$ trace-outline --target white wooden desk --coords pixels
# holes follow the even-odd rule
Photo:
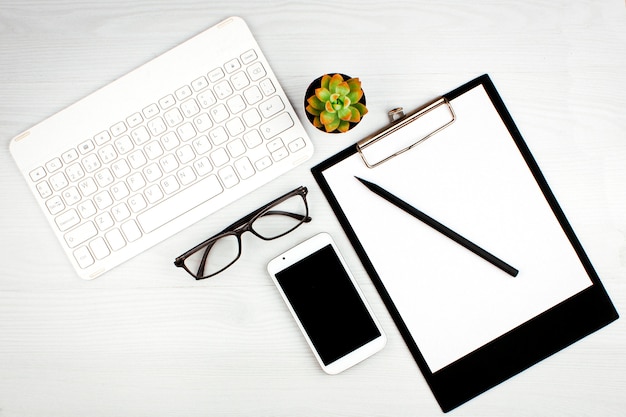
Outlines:
[[[490,74],[618,310],[626,312],[626,8],[623,0],[585,1],[382,2],[176,1],[6,0],[0,1],[0,208],[0,417],[48,416],[433,416],[442,414],[395,326],[309,171],[310,167],[387,123],[386,111],[400,105],[409,110],[481,74]],[[317,150],[311,161],[92,282],[75,277],[8,152],[9,138],[229,15],[241,15],[249,24],[303,121],[303,94],[310,81],[325,72],[341,72],[362,78],[370,113],[359,126],[346,135],[327,135],[308,128]],[[269,258],[321,230],[333,234],[388,333],[389,343],[383,351],[340,376],[327,376],[319,368],[264,269]],[[458,416],[623,415],[626,409],[626,322],[623,318],[451,412]],[[222,276],[197,283],[171,263],[177,254],[267,201],[299,185],[309,186],[313,222],[278,240],[266,243],[247,235],[242,259]]]

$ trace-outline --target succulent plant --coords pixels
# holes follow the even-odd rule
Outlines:
[[[340,132],[346,132],[350,127],[350,123],[358,123],[368,110],[364,104],[360,102],[363,96],[363,92],[361,88],[361,81],[357,78],[352,78],[345,80],[341,74],[327,75],[322,76],[321,82],[321,86],[315,90],[315,94],[311,96],[307,99],[307,104],[306,111],[314,116],[313,125],[320,129],[324,129],[328,132],[332,132],[336,130]]]

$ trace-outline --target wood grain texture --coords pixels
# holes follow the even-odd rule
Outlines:
[[[401,105],[410,110],[484,72],[490,74],[620,313],[626,310],[626,119],[626,102],[626,7],[622,1],[566,0],[406,1],[388,3],[368,1],[185,1],[3,0],[0,9],[0,154],[0,254],[0,417],[145,416],[429,416],[442,414],[379,297],[309,171],[310,167],[386,124],[388,110]],[[333,70],[361,77],[371,111],[356,129],[337,138],[306,127],[317,148],[313,160],[94,281],[88,283],[75,277],[8,153],[8,142],[17,134],[231,14],[242,16],[252,29],[302,120],[305,114],[300,104],[309,81]],[[347,372],[330,378],[320,370],[265,271],[267,260],[320,230],[332,233],[388,334],[389,342],[383,351]],[[621,416],[626,408],[626,327],[623,318],[453,411],[454,416],[483,416]],[[268,243],[246,235],[243,257],[227,274],[197,283],[173,266],[173,259],[190,246],[271,199],[299,185],[308,185],[312,222],[287,237]]]

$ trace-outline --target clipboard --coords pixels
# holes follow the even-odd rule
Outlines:
[[[620,317],[489,76],[484,74],[408,115],[393,113],[391,125],[312,168],[312,172],[380,295],[442,410],[446,413]],[[454,230],[492,251],[518,268],[520,273],[514,279],[364,188],[355,177],[371,181],[433,216]]]

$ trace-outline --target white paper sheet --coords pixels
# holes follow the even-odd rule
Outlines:
[[[367,168],[357,153],[325,170],[323,174],[430,368],[435,372],[591,285],[589,278],[506,127],[481,85],[450,101],[458,118],[453,124],[415,148],[373,169]],[[355,175],[375,183],[424,212],[519,270],[519,275],[514,278],[376,195],[358,181]]]

